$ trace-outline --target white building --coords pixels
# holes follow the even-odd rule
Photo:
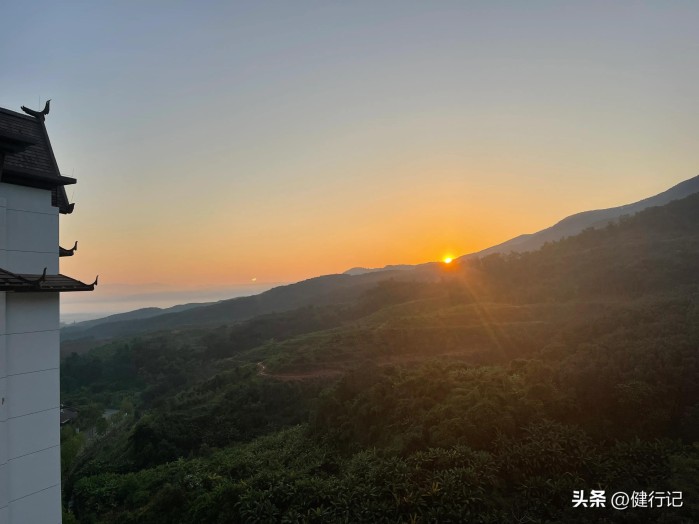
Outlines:
[[[59,355],[59,292],[91,290],[95,287],[59,274],[58,215],[71,213],[74,206],[67,201],[64,185],[75,183],[74,179],[60,175],[44,123],[49,108],[48,102],[43,112],[25,110],[26,115],[0,108],[0,524],[57,524],[61,522]],[[75,251],[60,248],[61,255],[68,255]]]

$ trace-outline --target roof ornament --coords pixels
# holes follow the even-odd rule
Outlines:
[[[28,108],[25,106],[21,106],[22,111],[42,121],[44,121],[46,115],[48,115],[50,110],[50,104],[51,100],[49,98],[46,102],[43,110],[39,112]]]
[[[97,275],[95,280],[91,285],[93,286],[97,286],[98,284],[99,275]]]
[[[40,284],[46,280],[47,268],[48,267],[45,267],[42,274],[39,278],[35,279],[30,279],[18,274],[13,274],[15,277],[29,284],[36,285]]]
[[[59,257],[62,257],[73,256],[76,251],[78,246],[78,242],[76,241],[73,247],[69,249],[64,248],[59,245]]]

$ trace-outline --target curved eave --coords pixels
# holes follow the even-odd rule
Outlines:
[[[46,174],[41,172],[28,169],[21,169],[15,167],[4,169],[2,173],[2,182],[42,189],[53,189],[62,186],[73,184],[77,182],[75,178],[67,177],[62,175],[56,176]]]
[[[52,190],[52,204],[54,207],[58,207],[60,214],[70,214],[74,211],[75,203],[69,203],[64,186],[60,186]]]
[[[11,292],[28,292],[32,293],[41,292],[60,292],[83,291],[90,291],[94,290],[96,283],[88,284],[61,274],[53,275],[19,274],[0,269],[0,291]]]
[[[77,240],[74,245],[71,249],[67,249],[62,247],[59,245],[59,257],[64,257],[73,256],[75,252],[77,249]]]

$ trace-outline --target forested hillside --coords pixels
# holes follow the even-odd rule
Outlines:
[[[387,278],[428,280],[434,278],[433,273],[428,267],[408,277],[397,271],[375,275],[327,275],[313,278],[297,283],[277,287],[257,295],[224,300],[210,304],[194,304],[177,306],[149,315],[149,308],[65,327],[61,331],[61,342],[74,341],[71,345],[88,346],[93,347],[106,340],[156,331],[185,327],[214,326],[218,324],[246,320],[260,315],[291,310],[310,305],[328,305],[347,302],[355,299],[378,282]]]
[[[75,426],[62,428],[65,522],[99,523],[362,522],[647,522],[678,523],[699,521],[699,247],[699,195],[695,195],[527,253],[490,256],[445,266],[416,281],[375,274],[358,289],[341,288],[342,300],[298,301],[304,307],[246,317],[217,317],[213,326],[175,327],[112,341],[84,355],[75,354],[62,361],[62,401],[81,410]],[[617,492],[682,492],[682,508],[573,508],[574,490]],[[100,416],[105,407],[120,410],[107,421]]]

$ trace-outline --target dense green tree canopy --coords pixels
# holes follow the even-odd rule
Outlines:
[[[537,252],[486,257],[432,270],[415,281],[390,279],[341,302],[264,315],[211,328],[185,328],[112,341],[86,354],[68,356],[62,363],[62,400],[79,408],[78,428],[102,427],[86,436],[67,429],[63,433],[64,499],[72,517],[83,523],[376,522],[694,522],[699,520],[699,258],[699,195],[545,246]],[[574,490],[683,492],[682,508],[573,508]],[[102,409],[120,409],[120,415],[98,423]]]

